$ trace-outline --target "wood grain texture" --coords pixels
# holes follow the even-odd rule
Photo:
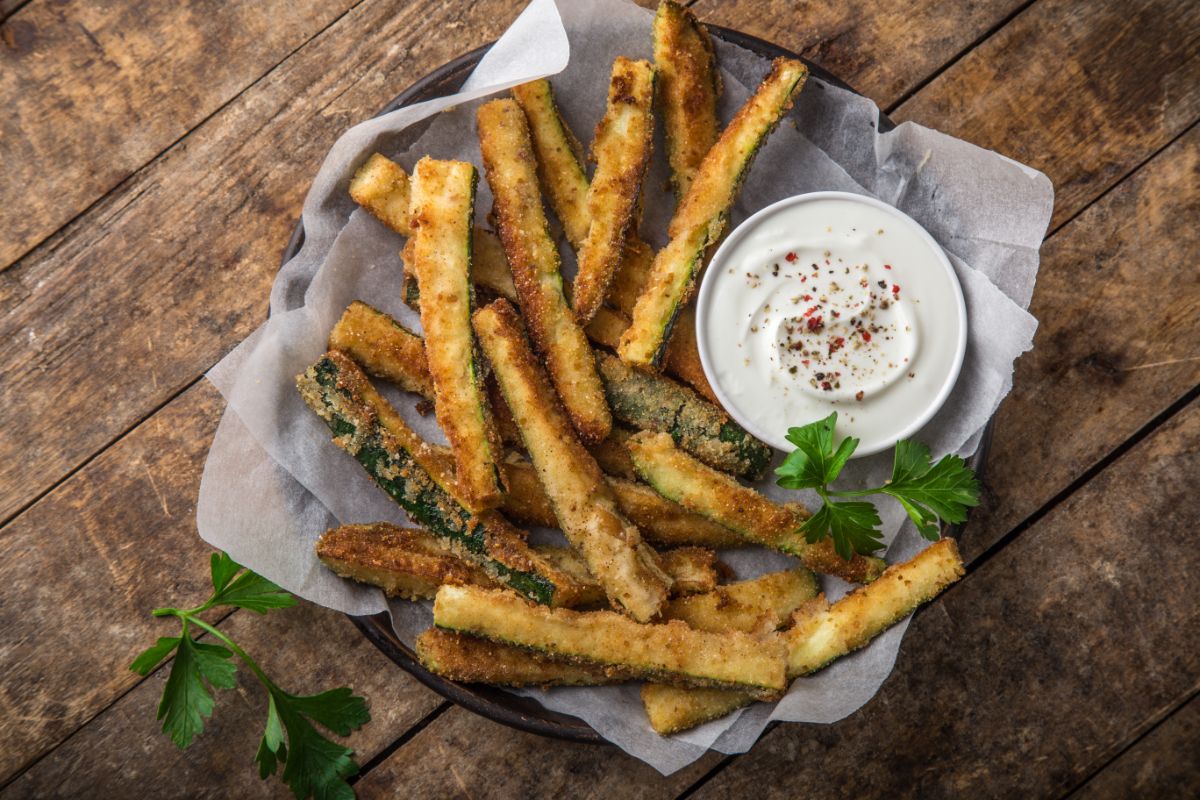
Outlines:
[[[0,54],[0,158],[6,174],[0,188],[0,270],[40,242],[227,102],[350,7],[355,0],[240,3],[200,0],[177,3],[143,3],[121,0],[102,4],[79,2],[30,4],[4,23]]]
[[[1124,800],[1128,798],[1194,798],[1200,795],[1200,717],[1200,699],[1194,699],[1114,761],[1071,796],[1072,800]]]
[[[985,478],[984,504],[977,509],[963,538],[964,557],[973,558],[1200,382],[1200,274],[1194,261],[1200,252],[1200,232],[1193,221],[1200,219],[1200,127],[1194,128],[1050,239],[1042,249],[1042,262],[1031,310],[1040,321],[1033,350],[1018,361],[1013,390],[1000,408]]]
[[[767,734],[749,754],[735,761],[697,792],[696,798],[759,797],[1041,797],[1061,795],[1113,756],[1130,737],[1194,691],[1200,670],[1200,650],[1182,645],[1200,638],[1200,610],[1194,601],[1194,577],[1200,558],[1193,544],[1197,520],[1194,473],[1200,466],[1200,403],[1193,403],[925,610],[908,631],[895,670],[872,702],[851,717],[830,726],[787,725]]]
[[[1084,205],[1200,118],[1200,38],[1193,34],[1200,26],[1200,5],[1190,0],[1099,0],[1082,4],[1067,0],[1045,0],[1035,3],[898,108],[893,119],[918,121],[986,148],[993,149],[1046,173],[1055,185],[1056,199],[1052,227],[1071,217]]]
[[[597,797],[645,800],[675,797],[715,765],[720,758],[713,752],[671,776],[663,777],[652,768],[613,747],[562,742],[512,730],[454,706],[365,776],[355,787],[360,800],[395,797],[400,794],[407,798],[566,798]]]
[[[0,630],[4,631],[0,657],[0,781],[48,749],[139,681],[127,664],[165,629],[148,615],[151,609],[178,600],[207,597],[211,590],[208,573],[208,547],[195,535],[195,500],[203,462],[223,406],[223,399],[209,384],[201,383],[33,506],[0,533]]]
[[[1022,0],[978,0],[971,2],[951,3],[928,0],[906,3],[893,3],[876,0],[851,0],[843,3],[779,0],[701,0],[691,7],[702,21],[734,28],[786,47],[824,68],[885,108],[891,105],[1020,6]]]
[[[491,0],[475,4],[367,3],[353,10],[252,87],[233,105],[214,116],[61,233],[0,276],[0,339],[11,344],[0,355],[0,429],[22,431],[22,437],[0,437],[0,520],[9,515],[189,383],[261,323],[282,244],[286,242],[311,179],[333,141],[350,126],[374,113],[418,75],[499,34],[520,9],[519,0]]]
[[[204,731],[184,753],[161,732],[155,713],[168,670],[159,670],[0,793],[3,798],[105,797],[111,800],[154,798],[287,798],[293,795],[277,777],[260,781],[253,759],[266,717],[265,693],[246,668],[239,666],[237,688],[217,692],[215,710]],[[220,626],[287,690],[296,693],[313,693],[346,684],[369,701],[372,721],[342,741],[354,749],[360,766],[440,704],[441,699],[394,665],[342,615],[316,606],[305,604],[263,617],[239,610]],[[162,620],[159,634],[174,632]]]

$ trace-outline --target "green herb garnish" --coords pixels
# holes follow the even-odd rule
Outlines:
[[[941,521],[956,523],[965,521],[968,508],[979,504],[979,485],[974,473],[958,455],[948,455],[933,464],[927,445],[904,439],[896,443],[892,476],[885,485],[877,488],[848,491],[833,491],[829,486],[838,476],[859,443],[858,438],[846,437],[834,448],[833,433],[837,419],[837,411],[828,417],[801,427],[790,428],[786,439],[797,447],[776,471],[778,485],[791,489],[815,489],[822,499],[822,507],[801,526],[808,542],[813,544],[831,534],[837,553],[848,560],[855,552],[866,555],[882,548],[881,521],[873,503],[860,500],[834,501],[833,497],[855,498],[878,494],[890,495],[900,503],[926,539],[938,540]]]
[[[213,595],[203,604],[193,609],[159,608],[152,612],[155,617],[175,616],[181,621],[182,632],[176,637],[162,637],[133,661],[130,669],[145,677],[170,655],[175,654],[156,717],[163,721],[163,730],[181,749],[187,747],[204,728],[204,719],[212,715],[214,700],[210,687],[227,689],[235,687],[235,653],[268,691],[266,728],[256,755],[260,777],[265,778],[276,773],[279,763],[283,764],[282,778],[299,800],[309,797],[338,800],[355,796],[346,779],[359,770],[351,750],[325,738],[312,723],[316,723],[344,737],[370,720],[365,701],[344,687],[313,695],[293,695],[278,687],[242,649],[218,629],[198,617],[212,607],[231,606],[265,614],[271,609],[291,607],[297,602],[293,596],[271,582],[237,564],[225,553],[214,553],[211,560]],[[213,636],[224,645],[197,642],[189,632],[193,626]]]

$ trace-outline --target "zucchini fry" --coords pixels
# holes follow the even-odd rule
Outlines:
[[[593,686],[624,682],[634,678],[634,672],[617,667],[584,663],[571,663],[517,647],[431,627],[417,637],[415,649],[420,663],[431,672],[453,681],[515,687],[526,686]]]
[[[572,433],[568,420],[527,344],[517,313],[507,301],[500,300],[474,313],[473,321],[481,346],[488,357],[504,398],[522,435],[527,450],[565,536],[584,557],[589,570],[604,587],[612,602],[643,623],[659,615],[672,580],[663,570],[654,551],[642,541],[640,532],[620,511],[615,498],[594,458],[587,452]]]
[[[422,338],[406,329],[395,319],[361,301],[353,301],[330,333],[328,348],[346,353],[370,374],[388,380],[403,389],[431,399],[434,395],[433,381],[426,364],[424,342]]]
[[[353,200],[391,230],[404,236],[410,236],[413,232],[410,213],[410,180],[406,172],[397,164],[379,153],[375,153],[357,170],[350,183],[349,192]]]
[[[890,566],[880,577],[867,586],[861,587],[831,605],[821,596],[794,614],[792,627],[784,635],[789,650],[788,661],[789,678],[811,674],[838,658],[864,646],[881,633],[956,582],[966,573],[954,539],[942,538],[905,563]]]
[[[587,338],[570,310],[564,297],[558,252],[550,236],[538,187],[526,119],[519,106],[512,99],[494,100],[478,108],[477,121],[482,156],[489,184],[495,199],[494,211],[499,232],[533,342],[547,363],[551,379],[575,428],[586,443],[597,443],[610,433],[612,422]]]
[[[788,678],[792,679],[813,673],[836,659],[864,646],[881,633],[933,598],[964,575],[955,541],[943,538],[907,562],[891,566],[876,581],[853,592],[830,606],[822,595],[803,604],[794,614],[792,627],[781,634],[788,647]],[[752,702],[754,698],[743,692],[711,689],[699,690],[656,684],[646,684],[642,690],[642,700],[654,730],[663,735],[678,732],[720,717]]]
[[[616,667],[601,667],[577,663],[510,645],[440,631],[434,634],[428,632],[418,639],[418,653],[424,665],[432,671],[454,680],[514,686],[535,685],[597,685],[633,679],[638,676]],[[691,628],[716,632],[730,629],[739,630],[739,622],[756,603],[763,618],[782,623],[799,607],[816,594],[815,581],[806,569],[783,572],[723,587],[717,601],[701,605],[710,610],[702,614],[692,614]],[[696,698],[689,695],[717,691],[738,697],[742,705],[753,701],[753,697],[738,691],[693,689],[669,687],[684,694],[684,702],[695,706]],[[438,649],[422,654],[421,639],[427,636]],[[731,617],[726,620],[721,600],[729,604]],[[748,631],[761,630],[765,626],[757,619]],[[672,619],[669,609],[665,618]],[[667,687],[655,684],[660,690]]]
[[[516,291],[499,238],[491,231],[476,227],[473,231],[471,276],[474,288],[517,302]],[[412,268],[412,254],[407,244],[401,255],[404,265],[402,294],[405,304],[417,311],[420,306],[420,288]]]
[[[427,367],[434,381],[436,416],[455,456],[457,482],[472,511],[499,506],[505,487],[499,465],[500,443],[491,415],[476,354],[470,319],[474,297],[471,279],[471,238],[477,175],[472,164],[423,158],[416,166],[411,189],[413,220],[416,229],[412,238],[417,281],[436,301],[420,305]]]
[[[378,393],[350,357],[338,351],[331,351],[295,379],[302,398],[330,427],[336,444],[358,460],[375,482],[415,520],[450,543],[457,553],[482,567],[492,579],[539,603],[571,604],[579,590],[577,583],[533,551],[525,541],[525,534],[496,512],[487,510],[474,515],[463,506],[454,476],[428,455],[432,451]]]
[[[578,252],[578,272],[573,284],[572,303],[577,320],[586,325],[604,301],[610,283],[623,258],[627,234],[633,224],[642,182],[652,149],[653,123],[654,69],[647,60],[635,61],[619,56],[613,64],[605,115],[596,128],[592,148],[592,157],[597,166],[587,195],[587,210],[591,221],[587,237]]]
[[[765,473],[772,457],[770,448],[733,422],[724,411],[668,378],[632,368],[608,353],[597,353],[597,362],[610,407],[616,419],[640,430],[666,433],[681,448],[712,467],[751,480],[760,479]]]
[[[639,475],[661,494],[686,509],[702,515],[751,541],[799,557],[811,570],[837,576],[849,581],[863,583],[876,579],[886,566],[882,559],[856,554],[849,562],[837,555],[829,538],[814,544],[809,544],[799,527],[810,514],[799,505],[781,505],[774,503],[753,489],[743,486],[729,476],[713,470],[675,447],[670,435],[642,432],[629,439],[629,449]]]
[[[456,550],[442,539],[421,528],[405,528],[384,522],[369,524],[344,525],[326,531],[318,540],[315,550],[319,559],[337,575],[384,589],[388,595],[412,599],[432,599],[441,584],[470,585],[497,589],[501,586],[475,563],[461,557]],[[674,587],[682,595],[712,591],[716,587],[715,552],[701,548],[681,548],[664,554],[663,563],[669,574],[680,576]],[[531,550],[578,583],[574,605],[585,606],[603,603],[606,595],[577,553],[568,548],[535,544]]]
[[[465,584],[497,588],[498,584],[479,566],[458,556],[442,539],[422,529],[401,527],[387,523],[345,525],[325,531],[314,548],[319,560],[339,576],[382,588],[388,596],[414,600],[431,599],[441,584]]]
[[[666,145],[672,183],[677,199],[684,197],[703,159],[717,140],[719,126],[717,107],[721,89],[713,45],[707,31],[688,9],[670,0],[661,0],[653,24],[653,44],[654,60],[659,78],[659,103],[664,123]]]
[[[629,364],[648,367],[660,365],[678,312],[690,297],[707,248],[719,240],[727,224],[729,208],[756,152],[790,106],[807,76],[807,69],[798,61],[779,57],[773,64],[772,71],[734,118],[704,158],[670,224],[668,245],[656,255],[648,284],[634,308],[631,325],[622,338],[618,355]]]
[[[777,636],[765,639],[734,631],[718,633],[698,631],[677,620],[648,626],[613,611],[582,612],[537,606],[509,592],[450,585],[440,587],[434,602],[434,623],[438,628],[469,634],[546,653],[570,661],[620,667],[641,678],[705,687],[741,689],[760,697],[777,697],[786,685],[783,647]]]

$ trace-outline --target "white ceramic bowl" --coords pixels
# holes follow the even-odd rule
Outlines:
[[[817,192],[786,198],[759,211],[733,230],[715,253],[701,282],[697,304],[697,343],[705,374],[722,405],[743,428],[779,450],[790,451],[793,446],[786,441],[787,428],[807,424],[839,410],[837,436],[854,435],[862,440],[854,457],[867,456],[893,447],[896,441],[915,435],[945,403],[959,375],[967,343],[966,308],[958,278],[945,253],[927,231],[907,215],[878,200],[846,192]],[[739,303],[734,294],[748,267],[782,258],[807,230],[809,238],[803,246],[810,247],[814,237],[834,236],[838,226],[823,227],[836,211],[849,220],[873,220],[882,212],[895,229],[896,246],[907,247],[902,274],[909,303],[905,308],[916,321],[915,347],[909,379],[920,371],[921,380],[896,380],[865,402],[794,400],[802,394],[790,389],[786,401],[771,398],[770,391],[778,392],[782,379],[777,374],[771,383],[733,361],[750,351],[733,349],[733,340],[745,338],[730,321],[733,306],[717,307],[722,303]],[[873,247],[884,248],[884,227],[880,227],[878,244],[854,228],[847,228],[846,237]],[[820,235],[813,232],[820,212]],[[762,244],[779,240],[774,250]],[[921,296],[930,300],[922,307]]]

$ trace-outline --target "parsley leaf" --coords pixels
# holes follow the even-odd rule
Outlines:
[[[888,494],[900,503],[924,537],[935,541],[940,535],[940,522],[964,522],[969,508],[979,504],[979,485],[973,471],[957,455],[947,455],[934,464],[926,444],[905,440],[896,443],[892,478],[882,487],[850,491],[833,491],[831,487],[859,443],[858,439],[846,437],[834,448],[834,435],[838,412],[833,412],[830,416],[804,426],[789,428],[787,440],[796,446],[776,471],[778,485],[792,489],[816,489],[823,505],[800,527],[811,544],[830,536],[837,554],[848,561],[855,553],[870,554],[882,547],[881,520],[873,503],[859,500],[835,501],[831,497],[861,497],[876,494]]]
[[[344,687],[312,695],[293,695],[278,687],[238,645],[198,615],[215,606],[232,606],[262,613],[296,604],[295,598],[268,580],[238,565],[225,552],[212,555],[210,568],[214,593],[203,605],[193,609],[162,608],[154,610],[154,616],[175,616],[181,621],[181,636],[161,638],[137,657],[130,668],[144,677],[174,653],[158,712],[165,733],[181,748],[186,748],[204,728],[204,720],[211,716],[215,703],[212,690],[235,687],[235,654],[253,673],[268,692],[267,721],[255,758],[262,778],[275,774],[283,764],[281,777],[299,800],[312,796],[321,800],[348,800],[355,795],[346,780],[358,770],[351,750],[324,737],[317,725],[344,737],[371,719],[365,701]],[[191,626],[204,630],[223,644],[196,641],[190,633]]]

